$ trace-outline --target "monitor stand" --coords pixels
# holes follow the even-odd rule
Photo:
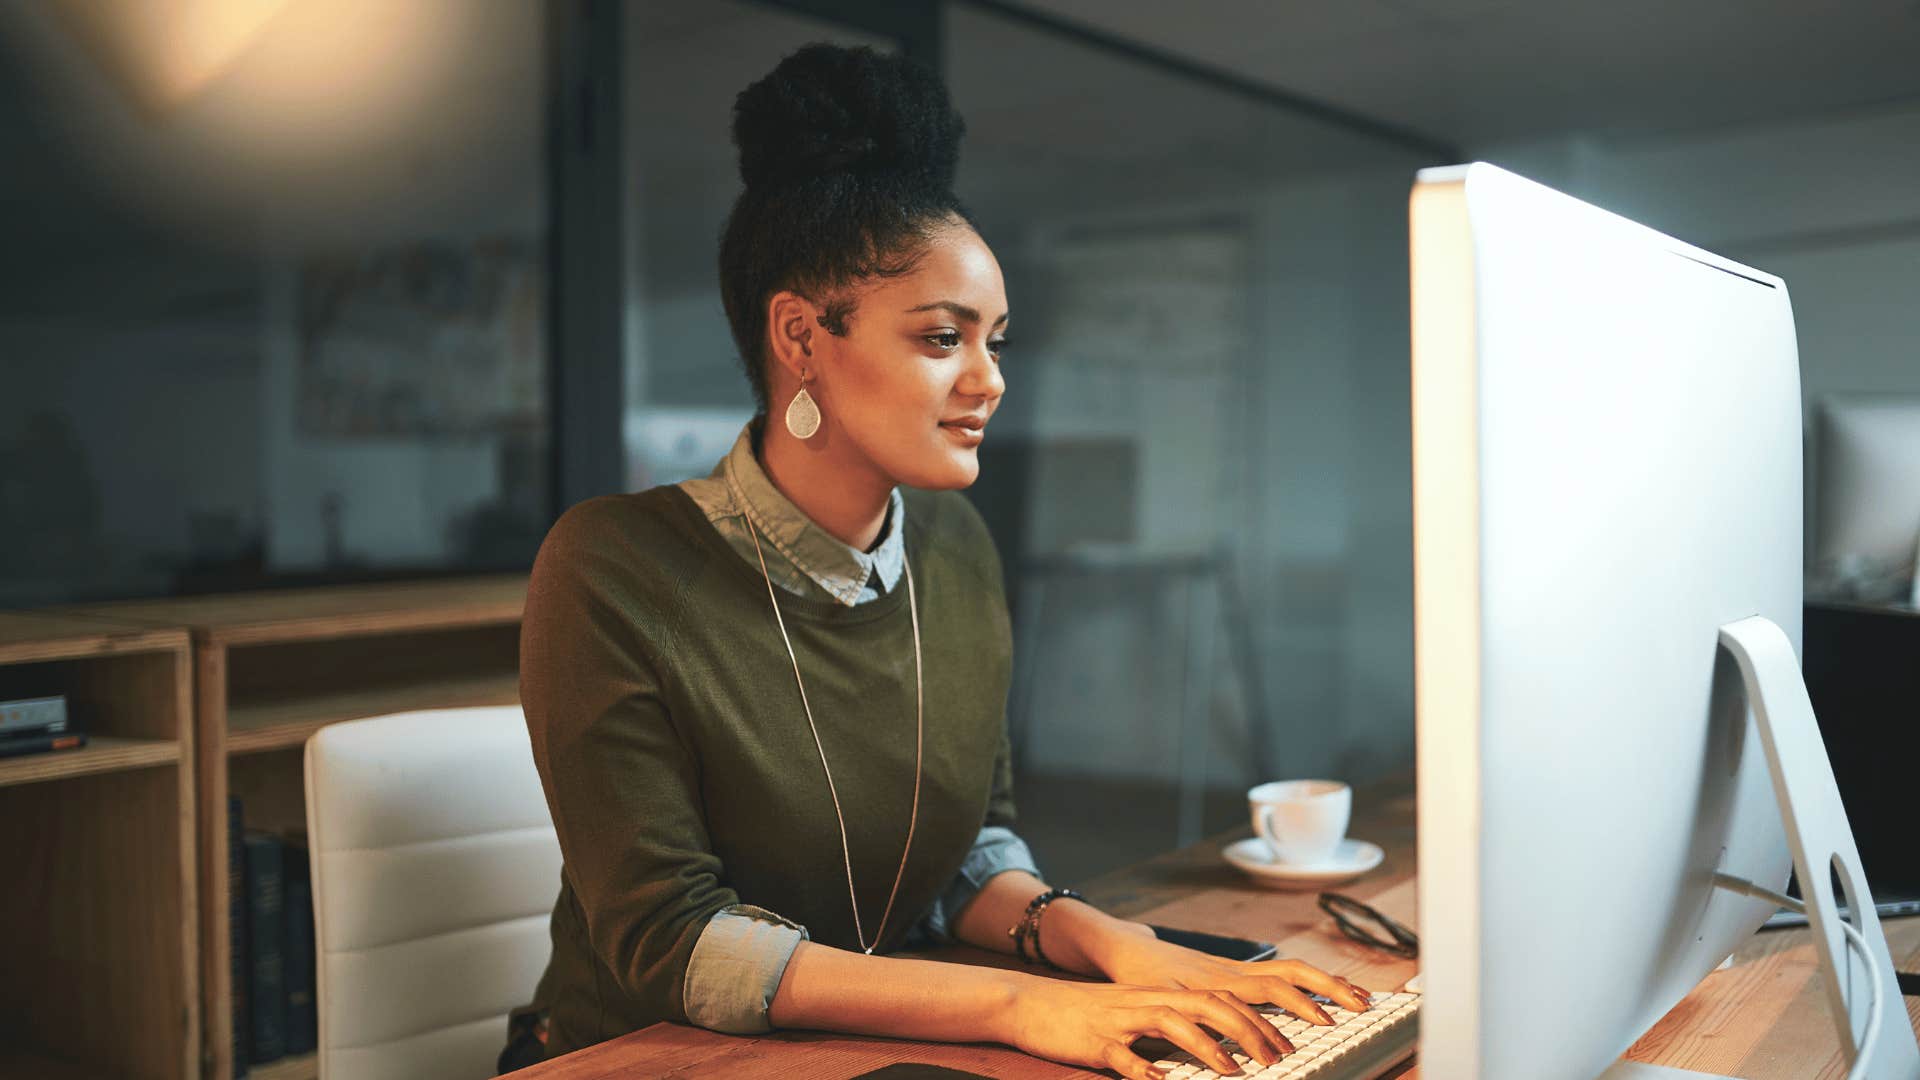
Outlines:
[[[1877,965],[1881,997],[1881,1019],[1867,1076],[1873,1080],[1920,1080],[1920,1049],[1910,1025],[1893,964],[1791,642],[1775,623],[1756,615],[1720,627],[1720,642],[1739,666],[1764,749],[1821,964],[1828,1006],[1850,1067],[1859,1056],[1871,992],[1867,971],[1847,946],[1831,879],[1837,873],[1847,893],[1855,927],[1862,933]],[[1601,1080],[1699,1080],[1708,1074],[1621,1061],[1604,1073]]]

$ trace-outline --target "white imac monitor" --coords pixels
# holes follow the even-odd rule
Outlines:
[[[1439,1080],[1592,1080],[1763,923],[1774,906],[1713,887],[1716,871],[1782,891],[1791,865],[1786,829],[1736,665],[1721,650],[1719,628],[1757,614],[1777,624],[1798,654],[1802,603],[1802,409],[1793,318],[1784,283],[1486,164],[1421,171],[1411,202],[1419,930],[1422,942],[1421,1074]]]

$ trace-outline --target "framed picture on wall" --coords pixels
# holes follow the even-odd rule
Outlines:
[[[494,435],[541,429],[544,424],[544,258],[535,244],[513,238],[488,238],[462,242],[430,242],[345,256],[317,256],[301,261],[298,272],[298,354],[295,386],[297,427],[303,435],[348,438]]]
[[[1039,368],[1032,378],[1035,456],[1043,460],[1051,443],[1070,449],[1120,441],[1132,450],[1114,461],[1129,464],[1128,479],[1137,488],[1123,504],[1108,497],[1102,505],[1124,505],[1137,515],[1125,532],[1142,553],[1178,554],[1211,551],[1220,533],[1237,522],[1233,507],[1240,475],[1250,304],[1250,227],[1239,213],[1203,210],[1180,215],[1053,222],[1035,233],[1026,252],[1041,290],[1039,328],[1024,329],[1021,355]],[[1036,466],[1034,483],[1056,477],[1060,491],[1033,490],[1029,537],[1036,552],[1107,540],[1114,531],[1065,471]],[[1078,522],[1100,523],[1101,536],[1081,536]]]

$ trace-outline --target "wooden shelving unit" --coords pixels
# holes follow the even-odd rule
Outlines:
[[[0,698],[66,695],[71,726],[90,735],[88,747],[0,760],[0,860],[6,880],[0,896],[0,1077],[120,1076],[187,1079],[199,1073],[201,1032],[195,764],[190,640],[185,630],[110,625],[89,619],[0,611]]]
[[[398,584],[333,587],[42,609],[45,614],[131,626],[184,627],[191,637],[194,733],[192,761],[197,777],[195,820],[198,853],[200,1041],[204,1077],[229,1080],[233,1074],[226,802],[240,796],[247,827],[283,831],[305,825],[303,758],[305,740],[326,724],[414,709],[518,703],[518,630],[528,581],[525,573]],[[317,1058],[310,1054],[250,1067],[250,1076],[259,1080],[309,1080],[317,1075]]]

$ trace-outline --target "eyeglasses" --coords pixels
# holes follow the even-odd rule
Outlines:
[[[1332,916],[1342,932],[1351,939],[1397,956],[1411,959],[1418,957],[1418,939],[1414,932],[1366,904],[1341,894],[1322,891],[1318,896],[1318,906]],[[1363,922],[1356,920],[1367,920],[1384,931],[1391,940],[1383,940]]]

